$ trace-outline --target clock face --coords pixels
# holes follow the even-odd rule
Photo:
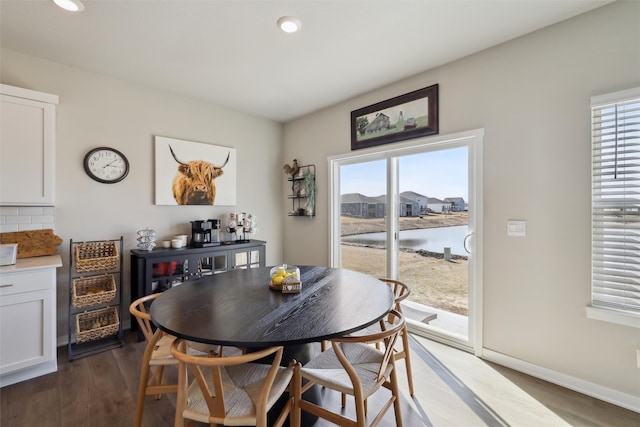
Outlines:
[[[84,159],[84,168],[86,173],[93,179],[102,183],[115,183],[124,179],[127,175],[129,171],[129,163],[126,157],[119,151],[112,148],[104,147],[99,147],[88,152]]]

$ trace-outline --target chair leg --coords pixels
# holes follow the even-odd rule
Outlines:
[[[355,396],[354,403],[355,401],[356,417],[356,423],[357,427],[366,427],[366,400],[356,397]]]
[[[164,366],[159,366],[155,369],[157,369],[157,374],[156,385],[160,386],[161,385],[163,384],[164,372]],[[155,396],[155,400],[159,400],[161,398],[161,394],[156,394]]]
[[[341,402],[342,408],[345,408],[346,406],[346,395],[345,393],[341,393]],[[368,409],[367,402],[369,401],[365,399],[364,402],[364,408],[365,414],[367,413]]]
[[[301,421],[301,409],[299,403],[302,397],[301,388],[301,381],[302,381],[300,373],[301,363],[296,363],[294,367],[294,373],[293,377],[291,381],[291,393],[293,397],[293,407],[290,413],[290,427],[300,427]]]
[[[186,406],[188,381],[187,376],[187,367],[185,363],[181,361],[178,367],[178,387],[176,401],[176,410],[174,423],[174,427],[184,427],[184,422],[183,413]]]
[[[399,388],[398,386],[397,375],[396,370],[394,365],[394,369],[392,369],[390,376],[390,387],[392,395],[395,397],[393,404],[394,408],[396,423],[396,427],[403,427],[402,418],[400,398]]]
[[[402,330],[402,336],[403,350],[405,355],[404,359],[408,380],[408,384],[411,397],[414,395],[414,389],[412,371],[410,352],[409,343],[409,338],[406,326]]]
[[[142,365],[140,377],[139,381],[138,394],[136,405],[136,410],[134,426],[139,427],[142,425],[142,421],[145,401],[146,391],[147,385],[149,380],[150,368],[149,363],[143,363]]]

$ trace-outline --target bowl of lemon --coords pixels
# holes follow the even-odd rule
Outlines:
[[[278,266],[274,266],[270,271],[270,278],[269,287],[274,290],[278,290],[284,293],[289,292],[299,292],[301,284],[300,277],[300,271],[298,267],[284,264]]]

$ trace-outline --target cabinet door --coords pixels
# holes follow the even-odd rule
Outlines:
[[[226,251],[220,252],[213,252],[202,257],[198,258],[198,275],[201,277],[224,272],[229,270],[229,264],[228,255]]]
[[[244,269],[249,268],[257,268],[263,265],[263,247],[255,247],[242,250],[234,250],[232,253],[233,268],[240,268]]]
[[[55,333],[55,326],[52,321],[54,302],[51,290],[39,290],[39,291],[19,293],[0,297],[0,374],[5,374],[55,360],[53,340]]]
[[[186,254],[181,254],[146,261],[150,271],[147,271],[147,278],[151,278],[150,289],[147,289],[146,293],[150,293],[162,292],[174,286],[181,284],[186,281],[195,269],[195,260],[190,259]]]
[[[55,153],[55,108],[53,104],[0,94],[1,103],[0,112],[0,204],[7,205],[54,205]]]

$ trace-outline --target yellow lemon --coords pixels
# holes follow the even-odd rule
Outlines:
[[[284,277],[279,275],[275,275],[272,279],[272,284],[275,286],[282,286],[283,280],[284,282]]]

